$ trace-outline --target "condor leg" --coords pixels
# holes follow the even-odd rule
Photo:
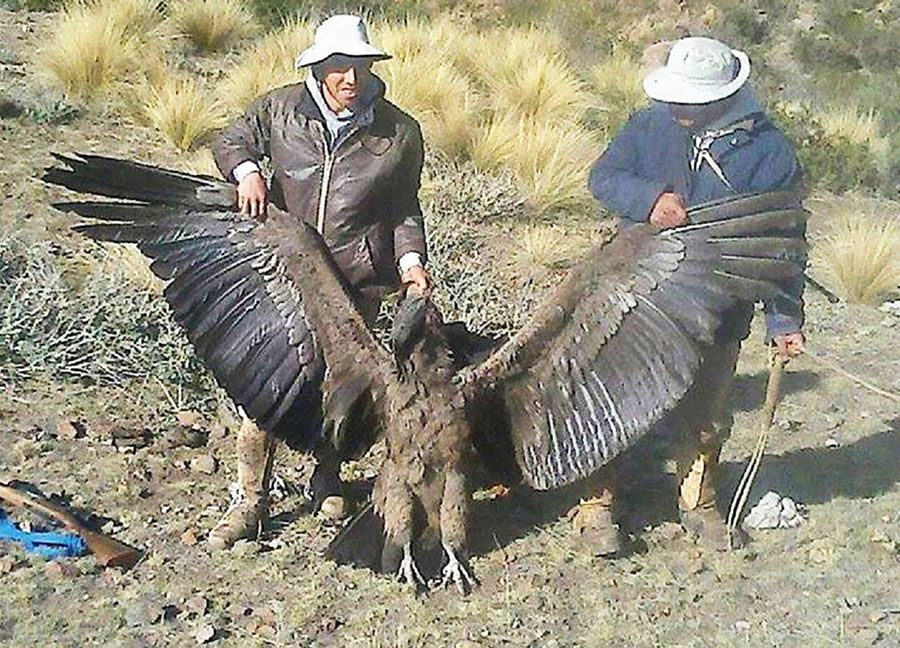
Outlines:
[[[466,553],[468,508],[469,496],[465,481],[465,477],[460,471],[451,471],[446,477],[441,505],[440,518],[441,541],[448,560],[442,571],[442,588],[453,583],[461,595],[465,595],[479,584],[467,562]]]

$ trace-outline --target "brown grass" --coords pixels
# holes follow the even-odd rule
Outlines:
[[[312,41],[312,28],[303,20],[291,20],[278,30],[267,35],[254,46],[242,52],[238,64],[226,71],[223,80],[217,89],[217,95],[221,103],[232,113],[242,113],[249,103],[269,90],[299,81],[304,75],[293,66],[298,53]]]
[[[194,48],[201,52],[208,53],[222,50],[232,46],[242,39],[252,36],[261,30],[260,26],[248,5],[237,0],[175,0],[169,7],[169,22],[176,33],[187,38]]]
[[[169,142],[182,151],[190,150],[201,144],[214,129],[222,127],[225,123],[223,109],[196,78],[175,73],[164,75],[157,83],[148,84],[144,108],[145,116],[166,138]]]
[[[900,290],[900,220],[896,214],[885,214],[886,202],[852,198],[842,200],[826,210],[832,212],[832,222],[821,242],[814,246],[812,252],[813,263],[821,267],[842,297],[850,302],[877,305],[886,299],[897,295]]]
[[[104,95],[110,85],[120,80],[139,67],[140,34],[153,25],[155,4],[140,0],[108,0],[104,2],[91,4],[73,3],[66,7],[58,16],[47,43],[39,55],[38,65],[44,76],[74,101],[86,102]]]

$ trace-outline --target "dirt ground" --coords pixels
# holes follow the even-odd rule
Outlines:
[[[102,570],[91,556],[54,564],[0,545],[0,646],[190,646],[206,642],[222,646],[886,646],[900,646],[900,410],[897,404],[865,390],[809,357],[791,363],[774,431],[750,503],[772,489],[803,504],[806,522],[796,529],[754,532],[749,547],[729,554],[705,550],[687,540],[677,523],[672,475],[659,460],[666,440],[653,437],[628,461],[623,525],[631,540],[628,556],[611,561],[595,558],[572,532],[564,514],[578,500],[572,493],[532,494],[516,491],[506,498],[476,503],[473,565],[483,585],[467,599],[447,590],[416,598],[386,577],[325,561],[320,554],[336,530],[306,514],[305,499],[293,491],[277,502],[274,527],[260,543],[242,543],[227,553],[211,554],[202,540],[227,505],[227,487],[232,478],[233,429],[216,430],[205,447],[171,449],[161,436],[135,452],[123,452],[91,433],[101,422],[86,414],[87,435],[73,439],[55,435],[57,423],[72,417],[70,394],[12,389],[0,392],[0,480],[25,480],[51,493],[64,493],[72,505],[105,517],[108,531],[147,552],[145,559],[130,571]],[[48,151],[90,150],[146,159],[158,140],[148,130],[111,126],[88,114],[70,126],[37,125],[25,119],[0,119],[0,225],[55,237],[72,223],[48,209],[54,194],[34,178],[50,160]],[[876,309],[829,303],[817,293],[808,292],[808,334],[814,351],[888,389],[900,392],[900,319]],[[724,455],[725,493],[731,493],[753,448],[766,377],[759,320],[743,353],[731,404],[737,421]],[[9,97],[24,89],[26,49],[36,39],[31,20],[5,11],[0,14],[0,90]],[[303,484],[309,462],[284,451],[276,468],[289,485]],[[214,474],[199,473],[193,460],[208,455],[216,459]],[[350,467],[357,476],[372,477],[371,462]],[[99,403],[115,395],[95,390],[89,395]]]

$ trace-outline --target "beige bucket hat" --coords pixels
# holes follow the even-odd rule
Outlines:
[[[718,40],[702,37],[688,37],[675,42],[671,49],[665,65],[648,74],[643,81],[644,90],[651,99],[668,103],[695,104],[710,103],[731,96],[743,86],[750,74],[750,60],[744,52],[732,49]]]
[[[383,60],[391,58],[388,54],[370,44],[365,23],[360,17],[351,15],[335,15],[322,22],[316,30],[313,44],[301,52],[296,61],[296,67],[301,68],[317,64],[336,54],[352,57],[368,58],[378,60]]]

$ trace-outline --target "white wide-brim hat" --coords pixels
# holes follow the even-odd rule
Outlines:
[[[324,61],[332,55],[343,55],[349,57],[355,57],[382,60],[392,58],[388,54],[370,44],[365,23],[360,17],[349,15],[335,15],[322,22],[316,30],[313,44],[299,54],[295,64],[297,68],[307,67]]]
[[[743,51],[734,50],[717,40],[701,37],[689,37],[677,41],[672,47],[665,65],[648,74],[643,81],[644,90],[651,99],[668,103],[691,104],[705,104],[726,98],[734,94],[745,84],[750,74],[750,60]]]

